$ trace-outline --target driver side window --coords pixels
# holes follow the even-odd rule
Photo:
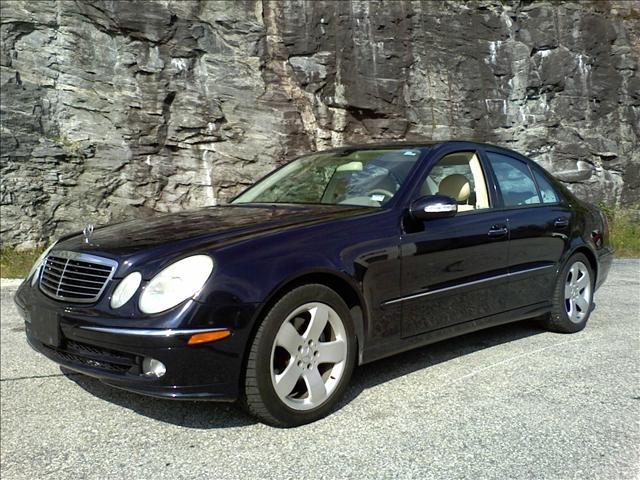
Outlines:
[[[480,161],[476,152],[457,152],[446,155],[433,167],[421,187],[420,196],[433,195],[443,195],[451,197],[458,201],[458,212],[486,209],[490,208],[490,201],[484,172]]]

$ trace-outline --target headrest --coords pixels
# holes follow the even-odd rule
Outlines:
[[[439,185],[439,194],[454,198],[458,202],[466,202],[470,196],[471,190],[468,179],[463,174],[453,174],[442,179]]]

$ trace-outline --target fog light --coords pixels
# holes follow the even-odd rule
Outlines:
[[[145,376],[154,377],[158,378],[163,376],[166,372],[166,368],[164,364],[158,360],[149,357],[145,357],[142,364],[142,369]]]

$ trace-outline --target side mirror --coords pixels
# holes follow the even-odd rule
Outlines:
[[[413,218],[420,220],[425,220],[449,217],[456,215],[458,208],[456,200],[450,197],[441,195],[430,195],[416,199],[410,206],[410,213]]]

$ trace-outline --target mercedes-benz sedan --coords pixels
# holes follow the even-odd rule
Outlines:
[[[129,391],[165,398],[240,401],[250,412],[268,424],[287,426],[303,424],[327,416],[345,390],[354,367],[409,349],[483,328],[534,317],[548,330],[570,333],[584,329],[592,309],[594,292],[606,279],[612,259],[606,218],[597,208],[578,199],[537,164],[515,152],[490,145],[456,141],[348,147],[314,153],[296,159],[256,183],[227,205],[164,215],[94,228],[59,239],[43,254],[16,294],[16,302],[25,320],[27,340],[33,348],[59,364]]]

